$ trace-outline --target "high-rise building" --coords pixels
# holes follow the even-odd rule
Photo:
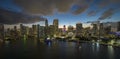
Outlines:
[[[31,29],[27,26],[26,27],[26,35],[30,35],[30,33]]]
[[[54,19],[53,23],[54,27],[54,34],[57,35],[58,35],[58,27],[59,26],[58,22],[59,24],[58,19]]]
[[[4,25],[2,24],[0,24],[0,39],[4,39]]]
[[[100,23],[100,30],[101,30],[105,29],[103,27],[103,23]]]
[[[45,29],[45,27],[44,26],[40,26],[39,29],[39,37],[42,38],[46,38]]]
[[[45,34],[46,36],[49,35],[49,32],[48,29],[49,31],[48,26],[48,20],[46,18],[45,23]]]
[[[68,37],[72,37],[73,35],[74,29],[75,28],[71,25],[68,26],[67,35]]]
[[[29,34],[27,35],[32,36],[33,32],[32,34],[32,28],[29,28]]]
[[[76,34],[79,35],[82,33],[82,28],[83,30],[82,23],[77,23],[76,26]]]
[[[4,35],[9,36],[10,36],[10,28],[7,28],[6,34]]]
[[[120,22],[118,22],[117,31],[120,31]]]
[[[63,31],[63,29],[61,28],[59,28],[59,35],[62,35]]]
[[[73,32],[74,28],[72,25],[69,25],[68,28],[68,32]]]
[[[66,25],[64,25],[62,31],[62,35],[65,35],[66,33]]]
[[[107,22],[103,23],[104,30],[105,28],[106,30],[109,26],[110,29],[107,31],[111,30],[109,31],[114,32],[120,31],[120,22]]]
[[[21,36],[25,33],[23,33],[23,28],[24,28],[23,24],[20,24],[20,34]]]
[[[48,20],[46,18],[45,23],[45,27],[48,27]]]
[[[22,24],[20,24],[20,32],[21,34],[19,35],[23,36],[27,34],[27,31],[26,26],[25,26]]]
[[[37,28],[37,38],[39,41],[40,37],[40,25],[38,23]]]
[[[32,25],[33,36],[36,37],[37,37],[37,25]]]
[[[98,28],[97,24],[92,24],[93,26],[92,31],[93,29],[92,34],[95,35],[96,35],[96,34],[100,32],[98,32]]]
[[[111,26],[107,26],[106,28],[105,26],[105,34],[109,34],[111,31]]]
[[[99,34],[102,35],[104,34],[104,30],[103,23],[100,23],[99,28]]]
[[[66,32],[66,25],[64,25],[63,28],[63,32]]]
[[[14,26],[14,30],[17,30],[17,26]]]
[[[49,28],[49,32],[50,36],[53,36],[54,34],[54,25],[50,25]]]
[[[16,38],[17,40],[18,36],[17,26],[14,26],[13,32],[14,34],[13,38],[14,37],[15,40]]]
[[[93,30],[97,30],[98,29],[97,24],[92,24],[93,26]]]

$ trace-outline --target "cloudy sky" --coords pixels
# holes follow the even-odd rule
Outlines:
[[[85,22],[91,21],[95,21],[100,20],[101,22],[114,21],[119,21],[120,19],[120,0],[0,0],[0,23],[7,24],[17,24],[21,23],[28,24],[32,24],[37,22],[38,23],[42,21],[44,21],[44,19],[48,19],[50,25],[51,23],[52,25],[53,19],[59,19],[59,21],[60,27],[64,25],[72,25],[74,26],[77,22],[81,22],[85,24],[87,23]]]

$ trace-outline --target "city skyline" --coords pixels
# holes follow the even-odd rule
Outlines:
[[[0,19],[3,19],[0,22],[4,24],[16,24],[14,25],[21,23],[23,23],[31,26],[31,24],[40,24],[40,22],[44,20],[41,19],[45,18],[46,20],[47,18],[50,26],[52,24],[54,19],[58,19],[59,21],[59,26],[60,28],[64,26],[62,25],[70,26],[68,25],[73,25],[75,28],[76,23],[81,22],[79,23],[83,23],[83,27],[86,27],[91,25],[86,22],[91,21],[95,21],[100,20],[102,22],[115,22],[119,21],[120,17],[119,18],[120,12],[120,1],[118,0],[64,0],[66,1],[62,0],[63,1],[55,0],[50,1],[38,0],[31,1],[27,0],[21,0],[23,1],[19,0],[15,1],[16,0],[0,0],[0,10],[2,13],[0,15]],[[36,16],[38,17],[34,18],[32,18],[33,20],[29,21],[29,20],[31,17],[35,17]],[[38,19],[40,20],[36,20],[33,19]],[[20,19],[16,19],[18,18],[20,17]],[[16,16],[12,15],[15,14]],[[41,18],[42,15],[43,18]],[[25,3],[28,2],[30,3]],[[6,14],[8,15],[3,15]],[[30,17],[27,16],[29,15]],[[5,17],[7,16],[8,18]],[[37,3],[38,2],[40,3]],[[11,14],[12,13],[14,14]],[[19,14],[21,15],[18,15]]]
[[[0,53],[0,59],[50,59],[119,59],[120,57],[120,0],[0,0]]]

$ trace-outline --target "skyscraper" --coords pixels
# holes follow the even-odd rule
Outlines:
[[[99,35],[103,35],[104,34],[104,30],[103,23],[100,23],[99,30]]]
[[[61,28],[59,28],[59,35],[62,35],[63,31],[63,29]]]
[[[67,31],[66,33],[66,25],[63,25],[62,34],[62,35],[66,35]]]
[[[40,25],[38,23],[37,28],[37,38],[39,41],[40,37]]]
[[[64,24],[63,28],[63,32],[66,32],[66,26]]]
[[[83,30],[82,23],[77,23],[76,26],[76,34],[79,35],[82,33],[82,28]]]
[[[14,31],[17,31],[17,26],[14,26]]]
[[[103,27],[103,23],[100,23],[100,28],[102,31]]]
[[[48,27],[48,20],[46,18],[45,22],[45,26]]]
[[[40,26],[39,29],[39,37],[42,38],[46,38],[47,37],[45,33],[45,27],[44,26]]]
[[[105,26],[105,34],[109,34],[111,31],[111,26],[107,26],[106,28]]]
[[[37,36],[37,25],[32,25],[33,36],[36,38]]]
[[[92,30],[93,28],[93,30],[97,30],[97,24],[92,24],[93,26]]]
[[[51,25],[49,27],[49,35],[52,36],[54,35],[54,27],[55,26]]]
[[[59,24],[58,19],[54,19],[53,23],[54,27],[54,34],[57,35],[58,35],[58,27],[59,26],[58,22]]]
[[[0,24],[0,39],[2,39],[3,41],[4,37],[4,25],[2,24]]]
[[[92,30],[94,31],[92,32],[94,36],[95,35],[98,33],[98,29],[97,24],[92,24],[93,26]]]
[[[23,31],[23,24],[20,24],[20,35],[22,36],[24,34]]]
[[[13,36],[15,40],[16,38],[17,40],[18,36],[17,26],[14,26],[14,32],[13,30],[14,35]]]
[[[82,23],[77,23],[76,26],[76,32],[81,32],[81,31],[83,27],[82,28]]]
[[[68,28],[68,32],[73,32],[74,28],[72,25],[69,25]]]
[[[120,31],[120,22],[118,22],[117,31]]]
[[[27,35],[27,27],[22,24],[20,24],[20,36],[22,36],[23,37]]]
[[[48,20],[46,18],[45,23],[45,34],[46,36],[50,33],[49,32],[48,29],[49,31],[48,26]]]

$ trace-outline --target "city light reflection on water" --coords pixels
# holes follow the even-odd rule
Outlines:
[[[97,51],[99,51],[99,43],[97,41],[96,45],[97,47]]]
[[[114,50],[113,46],[108,46],[108,49],[109,59],[114,59]]]
[[[5,41],[5,47],[9,47],[10,43],[10,41]]]
[[[25,43],[26,41],[25,45],[24,42],[23,44],[24,40],[21,41],[20,39],[19,41],[15,41],[14,43],[12,42],[7,44],[8,47],[1,47],[0,45],[1,50],[0,48],[0,52],[3,52],[3,56],[4,58],[0,58],[1,59],[5,59],[5,58],[10,59],[15,59],[22,58],[20,59],[28,58],[43,59],[58,59],[56,58],[65,59],[90,59],[88,58],[93,59],[114,59],[118,58],[119,59],[120,56],[116,55],[118,56],[115,56],[117,52],[118,55],[120,52],[119,48],[117,48],[117,49],[111,46],[100,45],[99,43],[79,43],[79,44],[75,42],[69,42],[59,41],[55,41],[49,42],[47,45],[47,42],[41,42],[37,40],[26,40]],[[12,57],[15,56],[17,57]],[[6,43],[5,44],[6,46]],[[82,48],[79,48],[80,47]],[[7,58],[8,57],[10,58]]]
[[[92,43],[92,50],[94,53],[95,49],[95,43]]]
[[[94,52],[98,52],[100,48],[100,44],[98,42],[96,43],[92,43],[92,51]]]
[[[48,45],[50,47],[52,43],[53,42],[48,42],[47,46]]]

